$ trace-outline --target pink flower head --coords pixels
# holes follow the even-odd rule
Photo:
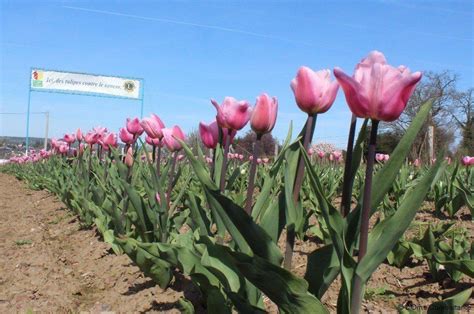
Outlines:
[[[375,159],[379,162],[383,162],[384,160],[384,154],[377,153]]]
[[[183,141],[185,140],[185,135],[179,126],[176,125],[171,128],[165,128],[161,131],[163,131],[163,139],[164,143],[168,149],[168,150],[172,152],[179,151],[182,147],[181,143],[176,139],[179,139]]]
[[[310,115],[318,113],[323,113],[329,110],[335,100],[339,86],[336,80],[331,82],[330,74],[330,70],[322,70],[315,72],[308,67],[302,65],[299,69],[295,78],[291,82],[291,87],[295,96],[296,103],[300,109]]]
[[[76,132],[76,137],[77,141],[81,142],[84,139],[82,131],[79,127]]]
[[[108,133],[102,138],[101,143],[104,149],[108,151],[109,147],[117,147],[118,143],[117,142],[117,137],[115,133]]]
[[[213,160],[211,159],[213,158],[207,157],[205,159],[208,164],[211,164]]]
[[[90,145],[96,144],[100,139],[102,134],[91,131],[86,134],[84,138],[85,142],[89,144]]]
[[[183,160],[185,156],[183,154],[179,154],[177,157],[178,162],[179,161]]]
[[[474,157],[466,156],[464,156],[461,161],[464,166],[470,166],[474,165]]]
[[[308,155],[311,156],[314,154],[314,150],[311,148],[309,148],[307,152]]]
[[[244,155],[243,154],[239,154],[238,157],[239,160],[243,160],[244,159]]]
[[[155,114],[151,114],[151,116],[143,119],[139,122],[141,126],[149,137],[157,139],[161,139],[163,136],[162,130],[165,126],[161,119],[156,115]]]
[[[421,164],[420,158],[419,160],[418,158],[416,159],[415,160],[413,164],[415,167],[419,167]]]
[[[75,134],[65,134],[63,138],[64,141],[70,145],[70,144],[74,143],[76,139]]]
[[[205,124],[204,122],[200,122],[199,125],[199,131],[201,139],[204,145],[205,146],[210,149],[215,149],[218,143],[219,139],[219,129],[218,125],[216,121],[214,121],[209,124]]]
[[[320,151],[317,153],[319,158],[322,159],[325,157],[325,153],[322,151]]]
[[[215,100],[211,100],[212,105],[213,104],[217,111],[216,119],[218,124],[221,128],[225,128],[235,130],[239,130],[243,128],[248,122],[250,118],[251,109],[247,101],[238,101],[232,97],[225,97],[223,102],[220,106]]]
[[[127,118],[126,123],[126,128],[128,132],[132,134],[136,137],[140,136],[144,131],[143,127],[141,126],[140,121],[138,118],[132,118],[134,119]]]
[[[254,132],[259,135],[262,135],[266,133],[270,133],[274,127],[276,122],[278,107],[278,101],[276,97],[271,97],[264,93],[258,96],[254,109],[252,111],[250,121],[251,127]]]
[[[63,144],[59,145],[58,149],[61,154],[67,154],[67,153],[69,149],[68,145],[65,143],[61,143]]]
[[[268,162],[269,164],[269,158],[265,158],[267,157],[263,158],[262,159],[263,163],[267,164]]]
[[[407,103],[417,84],[420,80],[422,76],[421,72],[411,73],[409,69],[404,66],[400,66],[397,68],[387,64],[385,57],[381,52],[373,51],[357,65],[353,76],[351,77],[346,74],[339,68],[335,68],[334,73],[345,94],[346,100],[352,112],[359,117],[388,122],[396,120],[405,108]]]
[[[134,143],[136,139],[134,138],[133,134],[129,133],[126,128],[121,128],[119,131],[119,136],[121,141],[126,144],[130,145]]]

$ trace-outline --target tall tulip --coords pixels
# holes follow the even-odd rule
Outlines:
[[[277,116],[278,106],[278,101],[276,97],[271,98],[266,94],[264,93],[257,97],[256,105],[252,111],[250,119],[251,129],[258,135],[260,135],[271,132],[275,125]]]
[[[85,136],[84,138],[85,142],[91,146],[91,147],[98,142],[100,138],[100,134],[93,132],[88,132]]]
[[[134,135],[129,132],[128,132],[126,128],[121,128],[119,131],[119,136],[121,141],[126,144],[128,145],[132,145],[135,141]]]
[[[219,129],[218,125],[216,121],[214,121],[209,124],[202,122],[199,123],[199,131],[202,143],[208,148],[211,149],[215,149],[218,143],[219,139]]]
[[[224,136],[235,130],[236,131],[242,129],[248,122],[250,118],[251,109],[247,101],[238,101],[232,97],[226,97],[220,106],[215,100],[211,100],[211,102],[217,110],[216,120],[220,128],[222,128]],[[220,182],[219,186],[221,191],[224,191],[225,183],[225,175],[227,168],[227,155],[229,151],[230,137],[225,139],[224,146],[224,156],[222,164]]]
[[[312,140],[316,121],[317,114],[327,112],[332,105],[336,97],[339,86],[336,81],[331,81],[329,70],[321,70],[316,72],[305,66],[301,66],[298,71],[296,77],[292,80],[290,85],[293,91],[297,105],[304,112],[308,114],[308,116],[305,127],[305,134],[303,140],[303,146],[306,152]],[[284,265],[286,269],[291,269],[291,262],[295,238],[295,229],[291,227],[287,229],[287,234]],[[298,163],[297,172],[295,182],[293,189],[293,202],[296,203],[298,202],[304,175],[304,163],[303,156],[300,156]]]
[[[232,97],[225,97],[223,102],[220,106],[215,100],[211,100],[212,105],[213,104],[217,111],[216,119],[218,124],[221,128],[225,128],[235,130],[239,130],[243,128],[248,122],[250,118],[251,109],[247,101],[243,100],[239,101]]]
[[[105,135],[101,141],[101,143],[104,149],[107,150],[111,147],[117,147],[117,138],[115,133],[109,133]]]
[[[84,137],[81,129],[79,127],[76,132],[76,137],[77,141],[82,142],[84,139]]]
[[[156,115],[155,114],[151,114],[151,116],[145,118],[140,121],[141,126],[149,137],[156,139],[161,139],[163,136],[162,129],[166,127],[165,126],[161,119]]]
[[[405,66],[393,67],[387,64],[385,57],[381,52],[373,51],[357,65],[352,78],[338,68],[334,68],[334,73],[345,94],[346,100],[353,114],[361,118],[370,118],[372,122],[369,143],[364,191],[362,204],[358,261],[364,257],[367,250],[370,207],[372,179],[376,145],[377,132],[379,121],[393,122],[400,116],[422,75],[421,72],[412,73]],[[351,313],[359,310],[363,293],[363,284],[360,277],[356,276],[354,282],[354,286],[351,304]]]
[[[250,216],[252,211],[252,202],[257,164],[258,162],[259,149],[262,135],[271,132],[276,122],[278,107],[278,101],[276,97],[271,97],[264,93],[257,97],[256,104],[252,111],[250,119],[251,128],[257,134],[256,140],[253,146],[253,158],[249,174],[249,181],[247,189],[247,193],[245,206],[245,210]]]
[[[64,141],[69,145],[70,145],[75,142],[76,139],[75,134],[65,134],[63,138]]]
[[[343,72],[340,68],[335,68],[334,73],[345,94],[346,100],[351,110],[357,117],[389,122],[396,120],[405,108],[407,103],[417,84],[420,80],[422,76],[421,72],[417,72],[411,73],[407,67],[403,66],[396,68],[388,64],[383,54],[377,51],[373,51],[357,65],[353,77],[349,76]]]
[[[138,118],[132,118],[134,119],[127,118],[126,123],[126,128],[129,133],[133,134],[135,138],[136,138],[141,135],[144,131],[143,127],[141,126],[140,121]]]
[[[165,128],[161,131],[163,131],[163,139],[164,143],[168,149],[168,150],[172,152],[179,151],[182,147],[181,143],[176,139],[179,139],[184,141],[185,137],[185,135],[179,126],[176,125],[171,128]]]
[[[336,97],[339,86],[336,81],[331,81],[330,74],[330,70],[321,70],[316,72],[305,66],[299,67],[299,69],[295,78],[291,82],[291,87],[294,93],[296,102],[298,106],[301,110],[309,115],[327,112],[333,103]]]

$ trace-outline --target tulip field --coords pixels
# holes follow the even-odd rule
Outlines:
[[[200,294],[199,307],[209,313],[252,313],[271,312],[294,313],[357,313],[370,310],[375,295],[391,294],[374,290],[371,282],[375,273],[383,269],[387,278],[423,266],[426,272],[416,273],[427,283],[439,283],[440,291],[450,286],[449,294],[426,303],[407,304],[402,295],[394,295],[385,303],[387,312],[414,313],[453,313],[460,309],[469,313],[474,275],[473,217],[474,211],[474,157],[465,156],[450,160],[443,151],[431,163],[408,159],[408,155],[414,140],[430,113],[432,100],[423,105],[391,155],[377,152],[377,135],[379,122],[389,122],[398,119],[422,75],[403,66],[393,67],[387,63],[383,54],[375,51],[357,64],[353,76],[336,67],[333,79],[329,70],[314,71],[302,66],[291,84],[296,104],[308,119],[300,130],[289,124],[287,137],[276,156],[265,156],[261,151],[261,137],[273,130],[278,117],[278,99],[265,94],[258,96],[255,105],[226,96],[222,103],[212,100],[216,115],[210,123],[196,122],[204,149],[186,143],[186,135],[178,125],[171,127],[156,114],[142,119],[129,118],[117,134],[101,126],[87,132],[67,130],[63,138],[52,140],[50,150],[30,151],[28,155],[12,157],[0,170],[22,180],[32,189],[51,191],[79,218],[83,228],[96,228],[115,254],[128,256],[144,275],[164,289],[183,276],[189,278]],[[318,122],[332,106],[340,87],[353,114],[346,152],[321,152],[310,145],[318,136]],[[231,148],[236,134],[249,124],[256,136],[250,155],[234,154]],[[196,301],[183,298],[180,302],[181,312],[192,313],[198,311]],[[361,130],[356,134],[357,123]]]

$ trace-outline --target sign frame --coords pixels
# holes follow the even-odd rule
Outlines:
[[[136,101],[140,101],[141,105],[140,110],[140,118],[143,118],[144,102],[144,90],[145,80],[142,78],[120,76],[118,75],[113,75],[94,73],[89,73],[74,71],[69,71],[38,67],[30,67],[29,75],[28,80],[28,103],[27,110],[26,133],[26,154],[30,153],[29,152],[29,133],[30,119],[31,97],[31,92],[50,93],[67,94],[71,95],[88,96],[106,98],[114,98],[130,100]],[[113,77],[123,79],[127,79],[139,81],[140,83],[139,98],[114,95],[110,95],[101,93],[89,92],[71,91],[55,89],[40,88],[36,88],[32,87],[32,74],[34,70],[44,71],[59,72],[75,74],[94,76]]]

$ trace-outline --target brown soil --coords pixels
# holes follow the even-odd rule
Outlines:
[[[196,308],[200,308],[198,293],[187,279],[182,276],[169,288],[164,291],[143,275],[126,255],[118,256],[111,252],[108,245],[101,241],[95,230],[82,230],[79,221],[51,194],[45,191],[31,191],[21,182],[10,176],[0,173],[0,206],[2,218],[0,222],[0,313],[29,312],[77,312],[82,311],[96,313],[107,311],[121,312],[178,312],[178,300],[184,296],[193,301]],[[416,306],[426,310],[431,303],[473,286],[474,281],[466,276],[457,284],[449,282],[438,283],[431,280],[426,262],[421,261],[401,270],[383,263],[368,282],[368,297],[363,304],[365,311],[372,313],[396,313],[396,305]],[[302,277],[306,270],[307,255],[321,245],[311,241],[296,241],[293,263],[293,272]],[[339,278],[333,284],[323,298],[323,303],[335,313],[339,286]],[[456,225],[466,227],[474,235],[474,226],[466,209],[457,214]],[[429,209],[418,212],[415,222],[438,222],[443,221],[433,216]],[[466,313],[474,308],[474,300],[470,299],[464,308]],[[266,300],[267,310],[276,313],[276,308],[270,300]],[[283,248],[285,234],[283,233],[279,243]],[[409,233],[418,232],[416,225]]]
[[[118,256],[109,250],[109,246],[101,241],[94,230],[82,230],[79,223],[56,197],[45,191],[31,191],[13,177],[0,173],[0,208],[1,212],[0,229],[0,313],[35,312],[47,313],[84,312],[98,313],[106,311],[125,312],[170,312],[179,313],[177,301],[185,294],[188,299],[197,300],[196,292],[189,281],[183,278],[164,291],[143,275],[126,255]]]

